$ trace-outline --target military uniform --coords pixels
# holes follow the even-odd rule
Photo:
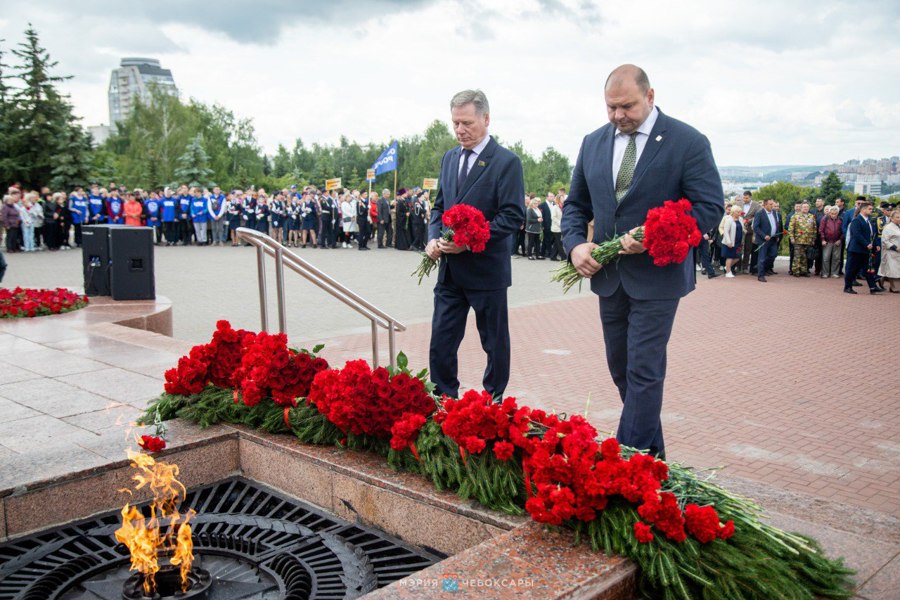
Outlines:
[[[807,251],[815,243],[817,230],[815,216],[809,213],[804,213],[795,213],[791,219],[788,228],[789,236],[794,246],[793,258],[791,271],[794,276],[808,276],[809,271],[807,261]]]

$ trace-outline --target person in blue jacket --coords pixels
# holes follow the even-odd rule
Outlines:
[[[80,247],[82,243],[82,225],[89,222],[89,209],[88,200],[84,195],[80,187],[69,197],[69,210],[71,218],[75,231],[75,242],[77,247]]]
[[[192,197],[186,185],[181,185],[178,189],[178,199],[180,228],[181,241],[183,245],[189,245],[193,236],[193,229],[190,218],[190,209]]]
[[[164,195],[161,201],[161,216],[166,242],[166,246],[172,246],[176,244],[180,241],[180,237],[178,213],[180,209],[180,199],[173,196],[171,188],[166,187],[164,191]]]
[[[206,245],[207,241],[208,203],[208,199],[202,195],[199,188],[191,188],[190,214],[197,245]]]
[[[107,222],[111,224],[124,224],[124,201],[119,196],[119,191],[114,189],[110,191],[107,203]]]
[[[160,215],[161,205],[159,195],[156,191],[152,191],[144,202],[144,210],[146,218],[146,224],[154,229],[155,241],[155,245],[160,245],[162,240],[162,232]]]
[[[105,199],[107,194],[105,189],[98,189],[95,184],[91,189],[91,193],[88,197],[89,217],[86,223],[92,225],[101,224],[106,222],[106,201]]]

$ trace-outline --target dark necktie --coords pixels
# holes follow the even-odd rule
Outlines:
[[[460,193],[467,178],[469,168],[468,167],[468,161],[473,151],[468,149],[464,149],[463,152],[462,164],[459,171],[457,189],[457,194]]]

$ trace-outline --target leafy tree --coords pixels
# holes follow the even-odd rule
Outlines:
[[[842,183],[837,174],[833,171],[831,171],[822,182],[821,195],[827,204],[832,204],[836,198],[841,197],[843,187]]]
[[[57,90],[57,85],[71,77],[54,75],[52,71],[58,64],[41,45],[37,31],[30,24],[25,32],[25,41],[11,51],[19,60],[19,65],[13,68],[20,83],[19,87],[8,86],[6,80],[10,79],[0,53],[0,145],[0,178],[10,182],[17,181],[30,188],[38,188],[51,183],[63,187],[84,182],[88,174],[90,145],[72,110],[67,98]]]
[[[178,181],[169,186],[173,187],[179,182],[184,182],[193,187],[211,187],[215,184],[210,181],[213,171],[207,167],[209,161],[209,157],[204,149],[202,137],[198,133],[187,146],[185,151],[179,159],[179,168],[174,172]]]

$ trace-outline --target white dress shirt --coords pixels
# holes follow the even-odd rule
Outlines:
[[[468,158],[467,173],[470,173],[478,157],[483,151],[490,140],[490,135],[485,135],[484,139],[475,146],[471,151],[471,153]],[[461,148],[458,170],[458,176],[462,169],[463,157],[465,157],[464,148]]]
[[[654,106],[649,115],[637,130],[638,135],[635,137],[636,151],[636,157],[635,164],[636,166],[646,145],[653,127],[657,120],[659,114],[658,109]],[[628,142],[630,134],[620,132],[617,128],[614,143],[612,169],[612,178],[615,183],[621,165]]]

